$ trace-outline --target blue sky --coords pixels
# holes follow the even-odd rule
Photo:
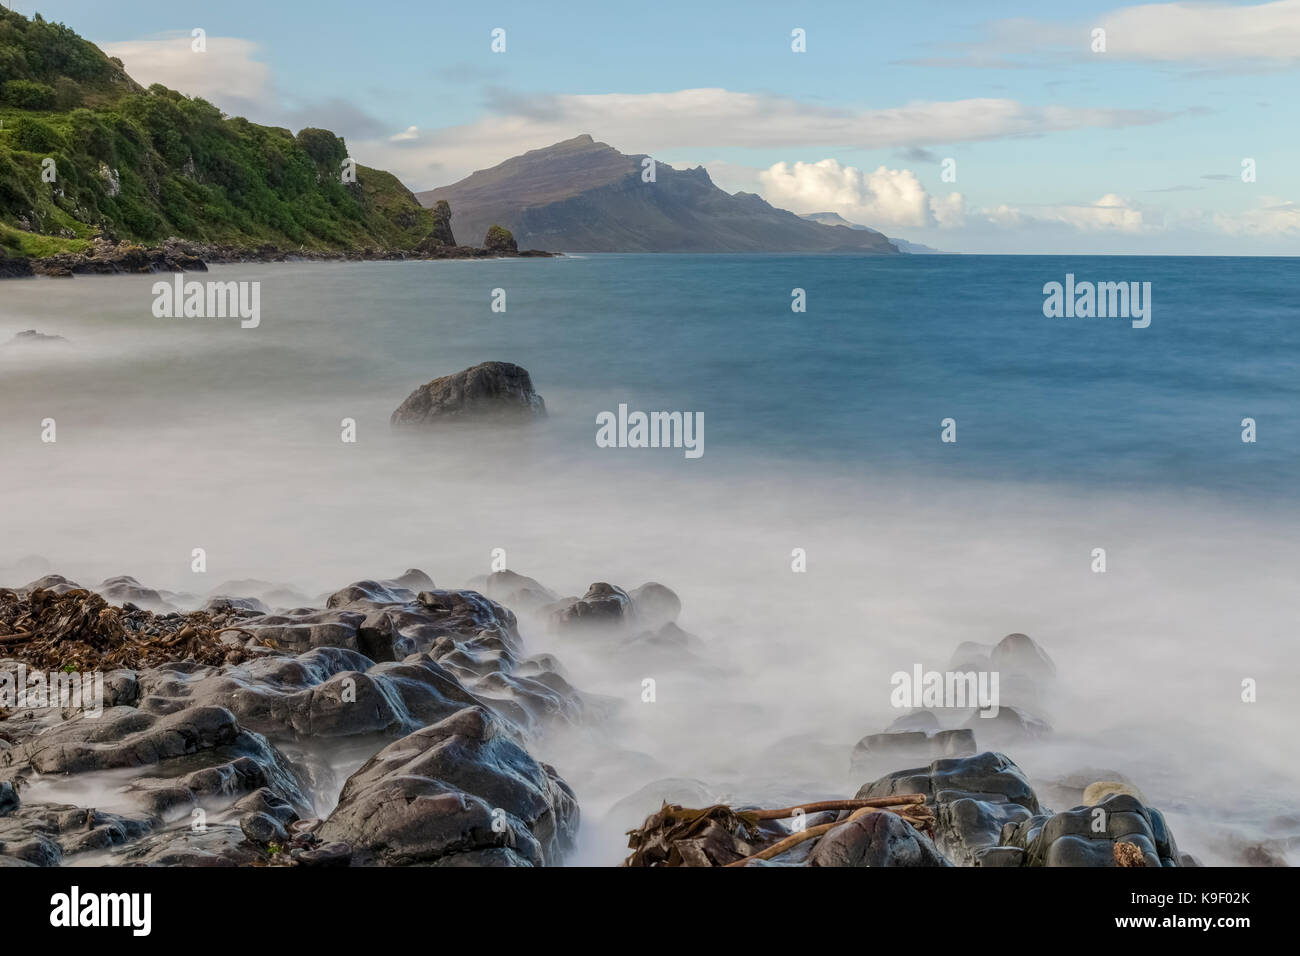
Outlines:
[[[208,98],[229,112],[280,126],[322,125],[345,136],[357,160],[394,171],[414,190],[444,184],[521,152],[585,132],[626,152],[648,153],[675,166],[704,164],[720,187],[753,191],[795,212],[831,211],[894,235],[961,252],[1296,254],[1300,249],[1299,0],[1259,3],[1156,4],[967,2],[851,3],[537,3],[319,2],[14,0],[15,10],[61,21],[122,58],[133,76]],[[506,52],[491,52],[491,30],[506,30]],[[206,30],[207,52],[191,51],[192,29]],[[791,51],[794,28],[806,30],[807,52]],[[1255,182],[1242,182],[1243,160],[1254,160]],[[1093,29],[1105,30],[1105,51],[1094,51]],[[944,159],[954,160],[955,182],[942,177]]]

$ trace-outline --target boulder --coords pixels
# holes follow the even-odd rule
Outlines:
[[[988,848],[998,846],[1004,825],[1026,820],[1041,811],[1038,800],[1022,771],[1004,755],[987,751],[971,756],[936,760],[923,768],[892,773],[860,788],[856,798],[880,797],[908,793],[923,793],[936,812],[935,845],[946,858],[959,866],[982,865],[981,853]]]
[[[491,361],[439,378],[414,390],[391,416],[391,425],[395,427],[420,427],[452,422],[495,422],[518,423],[527,422],[546,416],[544,400],[534,389],[529,373],[521,367],[507,362]]]
[[[1035,814],[1028,819],[1007,824],[1002,833],[999,845],[1021,851],[1017,863],[1023,866],[1121,866],[1170,867],[1182,865],[1181,856],[1162,814],[1128,793],[1114,793],[1093,807],[1077,807],[1065,812]]]
[[[815,867],[942,867],[953,865],[939,853],[930,839],[896,814],[887,811],[867,814],[836,827],[818,839],[808,859],[808,865]]]
[[[556,864],[573,846],[578,824],[578,806],[572,792],[551,767],[536,761],[518,744],[511,729],[483,707],[470,707],[385,747],[349,778],[333,811],[316,833],[322,841],[346,843],[353,849],[353,862],[399,865],[448,863],[455,856],[493,851],[513,863],[536,865]]]
[[[631,623],[635,613],[633,602],[629,594],[621,588],[604,582],[592,583],[583,598],[571,598],[550,612],[550,623],[553,631],[580,631],[594,629],[617,629]]]
[[[501,254],[513,254],[518,252],[517,243],[512,233],[507,229],[498,225],[492,225],[487,231],[483,245],[484,249],[489,252]]]

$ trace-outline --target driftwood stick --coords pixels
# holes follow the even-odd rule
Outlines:
[[[19,643],[29,639],[35,636],[32,632],[24,632],[20,631],[10,635],[0,636],[0,644],[13,643]]]
[[[784,853],[803,842],[823,835],[832,829],[869,813],[882,812],[889,812],[888,808],[865,807],[855,811],[846,821],[835,821],[810,828],[793,834],[750,856],[724,865],[728,867],[742,867],[754,860],[767,860]]]
[[[918,804],[924,804],[926,797],[922,794],[904,794],[877,798],[820,801],[782,809],[751,811],[745,811],[760,820],[785,819],[794,816],[796,812],[801,810],[806,814],[829,811],[852,810]]]

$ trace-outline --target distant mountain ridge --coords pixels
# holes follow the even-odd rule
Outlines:
[[[520,246],[572,252],[808,252],[896,255],[899,251],[878,231],[819,224],[774,207],[752,192],[727,193],[715,185],[703,167],[679,170],[662,163],[655,163],[656,182],[642,182],[644,155],[627,155],[584,134],[541,149],[532,150],[448,186],[415,194],[426,208],[443,199],[450,203],[454,216],[453,229],[477,235],[496,223],[511,230]]]
[[[858,230],[865,230],[869,227],[854,223],[846,219],[838,213],[831,211],[803,214],[801,218],[826,225],[836,225]],[[898,238],[889,238],[889,242],[895,246],[900,252],[908,254],[947,254],[922,244]]]

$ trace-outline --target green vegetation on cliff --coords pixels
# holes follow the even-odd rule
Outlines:
[[[356,164],[354,178],[343,175],[348,154],[343,140],[326,130],[304,129],[297,133],[226,116],[208,102],[155,85],[145,90],[129,78],[120,63],[64,26],[0,9],[0,247],[24,256],[81,251],[94,235],[154,244],[170,236],[243,247],[271,244],[287,250],[412,249],[434,229],[434,218],[393,175]]]

